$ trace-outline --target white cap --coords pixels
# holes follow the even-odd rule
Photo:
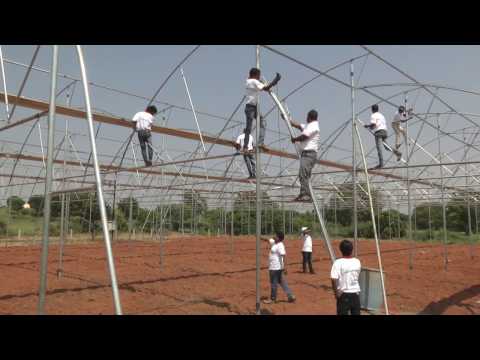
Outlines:
[[[307,230],[309,230],[309,228],[307,227],[303,227],[302,226],[301,231],[304,232]]]

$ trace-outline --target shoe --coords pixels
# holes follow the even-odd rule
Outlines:
[[[397,156],[397,161],[400,161],[402,158],[402,153],[398,153]]]
[[[378,164],[380,165],[375,166],[373,169],[373,170],[380,169],[384,166],[382,165]]]
[[[288,300],[289,303],[294,303],[296,301],[296,297],[293,295],[289,297]]]
[[[254,176],[250,176],[246,179],[249,180],[256,179],[256,177]]]
[[[272,304],[276,303],[276,300],[268,299],[263,300],[263,303],[266,304]]]

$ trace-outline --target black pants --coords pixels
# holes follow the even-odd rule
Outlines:
[[[302,252],[303,262],[303,272],[305,273],[308,265],[310,273],[314,273],[312,262],[312,252]]]
[[[337,315],[360,315],[360,299],[359,294],[355,293],[343,293],[337,301]]]
[[[151,133],[149,130],[139,130],[138,133],[138,137],[144,161],[147,166],[152,164],[153,156],[152,138]],[[148,150],[147,152],[147,148],[148,146]]]

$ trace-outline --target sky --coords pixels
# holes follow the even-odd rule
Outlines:
[[[150,98],[172,70],[194,46],[83,45],[89,81]],[[206,46],[200,47],[183,66],[184,71],[195,108],[198,112],[205,112],[227,118],[243,98],[245,81],[249,68],[255,65],[255,46],[222,45]],[[422,83],[432,83],[479,92],[480,76],[477,63],[480,58],[480,46],[398,46],[369,46],[369,48]],[[351,89],[325,78],[319,78],[286,100],[288,107],[294,118],[303,122],[306,113],[312,108],[319,111],[322,138],[327,138],[338,127],[351,117]],[[275,45],[274,48],[320,70],[325,70],[339,63],[365,53],[360,46]],[[283,77],[276,91],[282,96],[317,74],[312,71],[263,48],[261,54],[261,67],[264,77],[271,80],[278,71]],[[114,93],[91,86],[92,107],[127,119],[144,108],[148,101]],[[412,82],[371,55],[354,62],[356,86],[404,82]],[[182,78],[177,70],[156,100],[190,108]],[[98,143],[99,153],[112,156],[130,133],[129,129],[110,127],[101,130],[102,139]],[[477,95],[441,90],[438,94],[458,111],[469,113],[479,113]],[[46,73],[32,72],[22,96],[48,101],[50,81]],[[268,120],[267,145],[293,152],[291,144],[279,136],[278,131],[285,134],[286,129],[275,110]],[[348,127],[325,156],[329,160],[351,163],[351,131]],[[81,75],[73,46],[60,46],[59,72],[76,77]],[[155,134],[153,143],[166,145],[171,157],[181,157],[183,150],[192,150],[197,144],[187,140],[171,137],[165,138]],[[30,62],[35,46],[3,45],[3,58],[26,64]],[[168,127],[196,130],[193,114],[189,111],[175,109],[168,114]],[[80,151],[88,151],[89,146],[85,122],[69,119],[69,126],[75,146]],[[6,62],[5,67],[8,93],[17,93],[26,69]],[[410,133],[415,135],[421,130],[420,141],[431,152],[438,151],[438,143],[427,143],[436,136],[434,128],[417,123],[411,126]],[[8,145],[18,151],[31,125],[0,133],[0,141],[21,143]],[[215,135],[225,124],[225,120],[199,114],[198,119],[202,132]],[[426,112],[432,98],[425,91],[417,91],[408,95],[408,102],[415,105],[416,112]],[[459,117],[443,117],[440,120],[443,131],[450,132],[475,125]],[[42,46],[35,65],[44,69],[51,69],[52,47]],[[365,109],[378,100],[358,90],[354,99],[357,110]],[[442,138],[441,149],[446,152],[458,150],[451,156],[461,158],[462,143]],[[243,105],[234,117],[237,127],[221,136],[228,139],[236,138],[244,121]],[[410,88],[400,86],[371,89],[381,96],[386,97]],[[333,76],[349,84],[349,66],[345,65],[330,73]],[[77,84],[71,106],[83,107],[82,86]],[[381,104],[380,109],[389,122],[395,111],[394,107]],[[373,137],[362,129],[362,138],[369,151],[373,148]],[[56,142],[60,141],[66,124],[63,120],[57,122]],[[261,99],[262,112],[269,110],[274,103],[265,95]],[[29,115],[33,111],[19,108],[15,112],[15,120]],[[413,155],[413,162],[422,163],[430,161],[425,154]],[[441,112],[449,110],[436,100],[430,110]],[[35,132],[27,143],[39,145],[39,136]],[[399,106],[403,101],[403,94],[391,100]],[[26,146],[25,153],[38,152],[38,148]],[[280,159],[271,159],[271,166],[281,166]],[[59,89],[70,82],[59,77]],[[369,111],[358,115],[364,121],[368,120]],[[0,103],[0,119],[4,119],[4,105]],[[44,142],[46,142],[46,121],[42,125]],[[226,150],[219,147],[211,153],[218,154]],[[478,156],[478,151],[472,150],[470,160]],[[109,162],[109,157],[101,155],[101,162]],[[65,104],[66,99],[63,95],[58,101]],[[476,124],[479,118],[469,117]],[[375,156],[368,161],[375,165]],[[156,124],[166,124],[161,119]],[[394,161],[387,166],[396,166]]]

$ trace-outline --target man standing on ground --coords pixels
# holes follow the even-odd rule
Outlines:
[[[154,116],[157,112],[157,108],[155,106],[151,105],[144,111],[139,112],[134,116],[132,120],[135,124],[142,153],[143,158],[146,166],[152,166],[153,154],[152,140],[151,131],[151,127],[154,120]]]
[[[371,106],[372,113],[370,121],[371,123],[363,126],[372,130],[374,134],[375,138],[377,151],[379,160],[379,164],[373,169],[378,169],[383,167],[384,163],[382,149],[382,145],[388,150],[384,143],[386,140],[388,135],[387,132],[387,127],[385,117],[379,112],[379,108],[376,104]],[[399,161],[401,158],[401,154],[397,150],[393,150]]]
[[[250,133],[248,142],[245,150],[247,151],[243,150],[243,155],[248,171],[249,175],[248,179],[254,179],[256,176],[255,169],[255,165],[253,151],[253,137]],[[238,136],[235,145],[237,151],[241,151],[241,149],[244,149],[246,134],[247,129],[244,129],[244,133]]]
[[[318,114],[316,110],[310,110],[307,115],[307,124],[299,124],[291,120],[290,122],[292,126],[302,131],[300,136],[291,138],[292,143],[299,142],[299,147],[301,152],[300,163],[299,176],[301,188],[299,196],[293,201],[312,201],[311,197],[309,185],[310,180],[313,168],[316,162],[320,141],[320,133],[318,121]]]
[[[258,99],[260,91],[267,91],[267,92],[279,82],[281,78],[280,74],[277,73],[273,81],[267,85],[260,81],[261,71],[256,68],[252,68],[249,73],[249,77],[246,81],[246,104],[245,108],[246,122],[246,132],[245,132],[247,139],[251,132],[253,121],[257,118],[258,108]],[[265,148],[264,143],[266,128],[266,124],[264,118],[260,115],[259,143],[257,145]],[[246,143],[244,149],[246,150]]]
[[[359,295],[360,291],[359,278],[361,270],[361,262],[356,258],[352,257],[353,245],[351,241],[347,240],[343,240],[340,244],[340,250],[343,257],[335,260],[331,269],[331,276],[332,286],[337,304],[337,315],[360,315],[360,299]]]
[[[285,276],[287,272],[285,264],[286,251],[283,243],[284,239],[284,235],[283,232],[277,232],[275,239],[260,238],[264,241],[268,241],[271,247],[269,254],[269,274],[271,286],[271,294],[270,299],[263,300],[265,304],[277,303],[277,288],[279,284],[288,296],[288,302],[294,302],[296,299],[292,292],[288,286]]]
[[[303,246],[302,250],[303,266],[303,273],[307,273],[307,265],[308,265],[310,273],[313,274],[315,273],[313,269],[312,260],[312,252],[313,248],[312,239],[310,235],[310,229],[307,227],[303,227],[301,228],[302,234]]]
[[[401,123],[404,123],[413,118],[411,116],[413,109],[409,109],[408,112],[408,116],[407,118],[407,113],[405,107],[401,105],[398,109],[398,113],[396,114],[395,115],[393,120],[392,121],[392,127],[395,132],[396,138],[395,143],[396,149],[397,151],[400,147],[402,142],[402,136],[406,138],[406,130],[401,127]],[[401,157],[401,152],[400,155]]]

